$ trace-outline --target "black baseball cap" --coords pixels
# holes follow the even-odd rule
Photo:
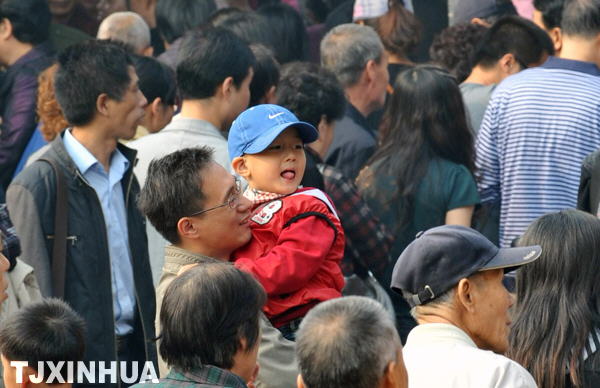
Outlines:
[[[517,12],[511,0],[459,0],[456,4],[454,10],[454,15],[452,24],[469,23],[474,18],[485,18],[494,16],[517,15]]]
[[[498,248],[484,236],[476,230],[462,226],[452,225],[446,225],[420,232],[412,243],[402,252],[395,265],[392,276],[391,287],[394,291],[401,293],[412,307],[429,302],[453,287],[462,279],[481,271],[496,269],[503,269],[507,272],[534,261],[539,257],[542,251],[540,246],[534,246],[511,248]]]

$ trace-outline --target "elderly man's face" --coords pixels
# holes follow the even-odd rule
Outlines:
[[[512,297],[502,283],[504,272],[502,269],[484,271],[476,275],[478,278],[472,280],[477,289],[475,293],[477,300],[470,322],[469,330],[472,338],[479,348],[493,351],[502,355],[507,350],[509,329],[511,322],[509,310],[514,301]]]

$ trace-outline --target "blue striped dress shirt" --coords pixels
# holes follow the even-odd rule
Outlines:
[[[600,147],[600,70],[595,64],[551,57],[541,67],[529,69],[507,78],[497,87],[487,108],[476,144],[480,194],[483,202],[499,200],[501,204],[500,225],[500,246],[509,246],[512,240],[522,234],[533,220],[546,213],[574,207],[576,203],[582,160],[590,153]]]

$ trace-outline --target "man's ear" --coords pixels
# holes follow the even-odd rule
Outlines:
[[[201,231],[199,227],[192,217],[181,217],[177,223],[177,231],[180,238],[191,239],[195,239],[201,235]]]
[[[147,47],[142,51],[142,55],[145,56],[152,57],[154,52],[154,49],[151,45]]]
[[[233,76],[232,78],[231,76],[226,78],[218,88],[220,89],[220,94],[221,92],[222,96],[227,97],[231,94],[232,88],[235,88]]]
[[[110,99],[106,93],[102,93],[97,97],[96,104],[96,108],[99,113],[104,116],[109,116],[109,114],[110,108],[109,110]]]
[[[549,34],[554,46],[555,52],[559,52],[562,48],[562,31],[560,27],[553,27],[549,32]]]
[[[472,279],[465,278],[461,279],[456,287],[455,297],[457,298],[457,302],[466,310],[464,311],[472,312],[475,310],[476,288],[474,283]]]
[[[375,60],[369,60],[366,65],[365,68],[364,73],[366,77],[370,84],[373,80],[377,79],[376,78],[376,74],[377,70],[376,67],[378,66]]]
[[[249,178],[250,172],[248,168],[245,160],[243,156],[239,156],[241,157],[236,157],[232,160],[231,164],[234,171],[240,176],[245,178]]]
[[[296,382],[297,384],[297,388],[306,388],[306,387],[303,380],[301,375],[299,374],[298,374]]]
[[[10,38],[12,36],[13,32],[13,28],[12,24],[8,18],[2,18],[0,21],[0,39],[2,40],[6,40]]]
[[[271,86],[265,95],[264,99],[264,103],[267,104],[276,104],[277,99],[276,98],[276,85],[272,85],[274,86]]]
[[[151,111],[153,116],[160,114],[162,107],[162,101],[160,97],[158,97],[153,100],[150,105],[151,107]]]
[[[500,58],[498,62],[502,71],[502,73],[506,75],[510,75],[516,73],[519,68],[520,70],[520,66],[517,62],[513,54],[511,53],[506,53]]]
[[[404,375],[400,376],[395,372],[398,367],[397,363],[401,361],[401,357],[398,361],[391,361],[386,367],[382,378],[379,387],[382,388],[408,388],[408,385],[406,385],[406,381],[402,381],[399,379],[404,379]]]

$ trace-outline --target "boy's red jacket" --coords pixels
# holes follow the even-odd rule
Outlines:
[[[253,238],[248,244],[234,252],[233,257],[236,267],[251,273],[255,276],[266,290],[268,298],[264,311],[277,328],[296,318],[304,316],[309,309],[319,302],[341,296],[344,280],[340,267],[340,263],[344,253],[344,232],[331,201],[324,193],[316,189],[307,188],[297,190],[294,194],[260,205],[255,209],[250,222]]]

